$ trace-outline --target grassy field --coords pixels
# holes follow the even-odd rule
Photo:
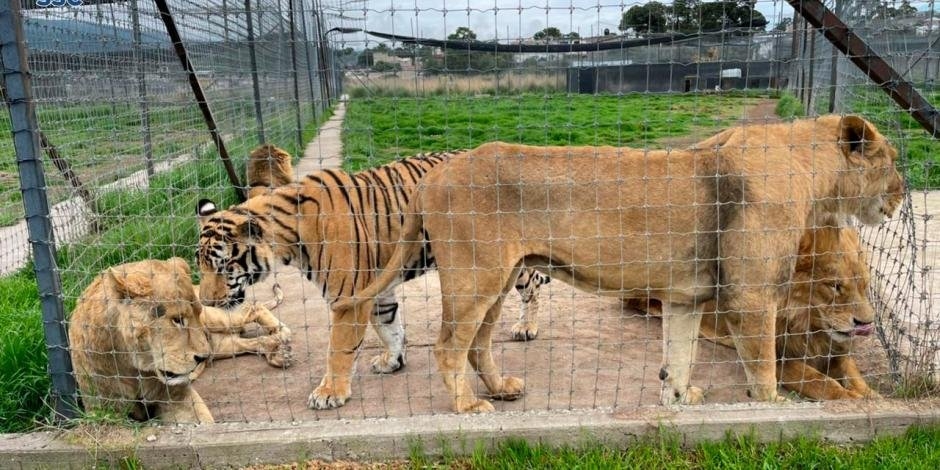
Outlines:
[[[354,170],[372,166],[419,152],[469,148],[492,140],[539,145],[619,145],[659,148],[669,145],[684,146],[742,118],[744,106],[766,97],[749,97],[739,94],[704,95],[652,94],[605,95],[524,94],[516,96],[464,95],[428,98],[404,97],[370,97],[349,102],[343,136],[344,150],[347,156],[346,168]]]

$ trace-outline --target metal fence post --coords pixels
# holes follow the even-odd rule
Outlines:
[[[54,419],[68,419],[77,416],[77,391],[69,350],[60,276],[56,263],[56,251],[44,176],[40,153],[39,133],[34,104],[31,98],[30,77],[26,55],[25,37],[20,16],[20,4],[18,0],[0,3],[0,58],[11,118],[13,139],[30,243],[32,250],[42,312],[44,332],[49,363],[48,370],[52,383],[51,404],[55,413]]]
[[[259,81],[258,66],[256,54],[256,44],[253,27],[251,0],[245,0],[244,5],[246,16],[247,42],[248,46],[252,81],[253,98],[254,104],[256,121],[258,128],[258,141],[259,145],[266,142],[265,132],[261,102]]]

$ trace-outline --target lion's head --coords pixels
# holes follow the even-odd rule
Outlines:
[[[258,147],[251,152],[246,166],[247,180],[249,187],[248,198],[268,193],[271,189],[292,183],[294,177],[290,153],[271,144],[265,144]]]
[[[820,122],[839,126],[839,146],[845,157],[846,164],[837,181],[836,198],[823,201],[823,206],[827,208],[827,212],[853,215],[862,223],[868,225],[876,225],[891,217],[901,202],[904,189],[903,178],[896,168],[898,152],[880,132],[871,123],[860,117],[850,115],[846,116],[828,116],[820,118]]]
[[[84,355],[77,360],[76,372],[93,376],[107,375],[106,369],[115,368],[114,373],[146,377],[152,376],[164,384],[172,386],[189,384],[201,371],[204,362],[210,355],[209,343],[200,318],[202,308],[194,292],[187,263],[182,258],[173,258],[167,261],[150,260],[126,264],[110,268],[98,276],[82,295],[70,321],[70,334],[73,356]],[[109,377],[95,377],[99,387]]]
[[[866,254],[860,245],[857,231],[849,228],[822,227],[808,230],[800,242],[800,250],[787,305],[803,307],[787,309],[788,332],[825,332],[836,343],[845,344],[850,342],[854,336],[869,336],[874,330],[875,313],[867,297],[870,276]]]

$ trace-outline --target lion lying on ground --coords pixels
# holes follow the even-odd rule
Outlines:
[[[784,388],[814,400],[851,399],[879,396],[866,383],[851,354],[855,337],[870,335],[873,331],[874,311],[866,296],[870,278],[867,256],[860,244],[857,230],[850,228],[821,227],[808,230],[800,240],[800,247],[793,277],[778,309],[776,327],[777,376]],[[710,301],[705,304],[699,336],[734,349],[731,332],[722,315],[716,312],[716,302]],[[661,316],[661,304],[655,300],[630,299],[625,306]]]
[[[877,224],[894,212],[903,183],[895,167],[897,152],[872,124],[857,116],[828,116],[785,123],[735,127],[686,150],[652,151],[610,147],[540,147],[491,142],[440,164],[425,176],[412,200],[402,230],[402,239],[383,272],[355,298],[336,301],[332,307],[349,322],[366,323],[373,297],[392,284],[429,243],[438,263],[443,305],[442,327],[435,351],[438,367],[458,412],[494,410],[492,403],[477,398],[465,371],[468,358],[494,399],[515,399],[523,393],[523,380],[503,375],[491,354],[491,336],[506,292],[511,288],[521,265],[534,267],[585,291],[624,298],[654,298],[663,303],[662,403],[702,403],[703,391],[689,383],[703,304],[718,298],[736,349],[744,363],[751,397],[766,401],[778,401],[775,365],[775,324],[779,290],[791,277],[801,234],[823,218],[855,216],[864,224]],[[333,350],[354,351],[363,337],[359,334]],[[348,371],[333,371],[339,382],[348,381]]]
[[[182,258],[173,258],[167,261],[149,260],[115,266],[98,275],[81,295],[69,321],[70,351],[76,378],[85,409],[104,408],[127,412],[133,419],[144,420],[156,417],[168,422],[211,423],[214,419],[200,396],[192,387],[192,383],[204,369],[206,361],[214,357],[227,357],[248,352],[264,353],[270,364],[285,367],[290,362],[289,351],[284,348],[291,333],[263,306],[248,304],[239,311],[231,313],[201,305],[191,281],[189,267]],[[269,334],[253,338],[240,338],[235,334],[249,321],[257,321]]]

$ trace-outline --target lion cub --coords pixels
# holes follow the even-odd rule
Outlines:
[[[852,356],[853,338],[869,336],[873,331],[874,311],[866,296],[870,279],[867,257],[855,229],[849,228],[823,227],[809,230],[802,236],[794,274],[777,316],[776,327],[777,334],[776,345],[778,361],[777,376],[784,388],[813,400],[852,399],[879,396],[865,381]],[[715,311],[715,302],[705,304],[700,333],[701,337],[734,348],[730,330],[723,316]],[[662,314],[658,301],[645,302],[636,299],[625,302],[626,306],[656,314]]]

